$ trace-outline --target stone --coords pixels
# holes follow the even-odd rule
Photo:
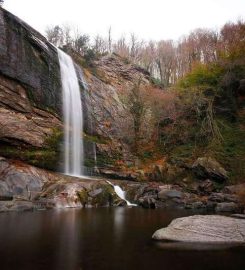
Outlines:
[[[227,202],[233,202],[238,203],[239,201],[239,199],[237,195],[233,194],[224,194],[224,200]]]
[[[208,194],[214,191],[215,191],[215,187],[213,182],[211,180],[207,179],[205,181],[199,184],[199,190],[204,193]]]
[[[237,194],[244,190],[245,190],[245,183],[240,184],[234,185],[224,187],[223,192],[226,193],[233,194]]]
[[[181,199],[183,197],[183,193],[181,191],[175,190],[163,190],[158,193],[158,197],[160,200],[164,200],[169,199],[177,198]]]
[[[225,200],[225,195],[222,193],[212,193],[208,198],[209,201],[218,202],[224,202]]]
[[[245,220],[241,220],[234,218],[224,216],[216,215],[195,215],[193,216],[185,217],[176,219],[171,222],[168,227],[158,230],[153,234],[152,238],[156,240],[171,241],[175,241],[199,243],[210,243],[214,244],[227,243],[234,243],[245,244]]]
[[[197,202],[189,203],[188,202],[185,206],[186,209],[198,209],[205,208],[206,207],[203,202],[197,201]]]
[[[206,206],[207,209],[210,210],[214,210],[217,204],[216,202],[211,201],[207,201]]]
[[[138,204],[144,208],[149,208],[153,209],[156,208],[156,199],[153,197],[142,197],[144,198],[140,198],[138,202],[140,203]]]
[[[225,202],[221,203],[217,203],[215,210],[217,212],[235,212],[239,210],[239,206],[233,202]]]
[[[103,189],[101,188],[97,189],[96,189],[90,192],[89,193],[90,198],[91,197],[95,197],[103,192]]]
[[[192,169],[195,175],[200,178],[205,179],[211,179],[215,181],[223,183],[224,181],[228,179],[228,174],[227,172],[217,161],[212,158],[208,157],[199,157],[194,163],[192,166]]]

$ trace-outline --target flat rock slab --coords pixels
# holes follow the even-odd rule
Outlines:
[[[190,242],[197,243],[238,243],[245,244],[245,220],[229,217],[217,215],[195,215],[193,216],[185,217],[176,219],[172,221],[168,227],[157,230],[153,235],[152,238],[157,240],[170,241]]]

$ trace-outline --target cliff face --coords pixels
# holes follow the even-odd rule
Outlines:
[[[61,107],[60,90],[61,90],[59,66],[56,49],[40,34],[15,16],[5,10],[0,9],[0,55],[1,59],[0,64],[0,70],[1,74],[22,84],[25,89],[26,94],[36,107],[45,109],[48,108],[56,112],[60,111]]]
[[[87,90],[83,91],[83,97],[85,112],[86,126],[85,124],[86,133],[93,136],[87,139],[96,143],[96,148],[99,155],[98,165],[106,166],[109,163],[120,159],[126,161],[132,161],[133,159],[127,144],[122,139],[125,135],[126,130],[128,130],[127,122],[125,116],[127,114],[123,100],[126,93],[131,90],[140,78],[142,84],[146,85],[150,84],[149,79],[149,74],[143,70],[131,64],[126,64],[120,57],[113,54],[102,57],[102,58],[94,63],[94,74],[85,69],[85,76],[88,86]]]
[[[44,37],[22,21],[4,9],[0,8],[0,110],[0,154],[6,157],[21,159],[40,166],[48,168],[54,168],[57,166],[58,158],[55,151],[56,146],[50,143],[60,132],[62,126],[61,117],[61,88],[59,66],[56,49],[46,41]]]
[[[43,36],[21,20],[0,7],[0,133],[0,155],[5,157],[19,159],[40,167],[56,170],[60,165],[60,152],[62,141],[62,101],[59,63],[56,48],[46,40]],[[126,144],[121,141],[122,133],[125,128],[124,107],[121,101],[122,94],[129,90],[140,77],[143,84],[149,84],[149,74],[139,68],[125,62],[119,57],[115,55],[106,56],[95,62],[92,70],[79,68],[79,59],[74,58],[76,63],[77,71],[80,81],[84,113],[86,159],[86,166],[95,166],[94,157],[96,150],[98,155],[97,165],[107,166],[119,159],[132,160],[130,152]],[[88,87],[84,89],[82,81],[85,77]]]

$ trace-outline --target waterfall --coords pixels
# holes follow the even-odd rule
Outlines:
[[[59,49],[58,50],[58,55],[60,66],[61,77],[63,94],[63,104],[64,126],[64,162],[65,164],[64,173],[68,175],[78,176],[82,176],[83,174],[84,151],[83,148],[83,120],[82,105],[81,100],[80,89],[77,76],[73,62],[70,56],[69,56]]]
[[[96,171],[97,167],[97,157],[96,148],[96,144],[94,141],[93,145],[94,159],[94,168]]]
[[[107,180],[106,182],[112,186],[113,186],[115,192],[118,196],[120,198],[126,202],[127,204],[127,206],[138,206],[135,204],[130,203],[127,199],[126,201],[125,193],[126,192],[122,190],[120,186],[116,185],[114,185],[109,181]]]

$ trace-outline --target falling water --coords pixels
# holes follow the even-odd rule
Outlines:
[[[122,190],[120,186],[116,185],[114,185],[109,181],[106,182],[108,183],[112,186],[113,186],[115,192],[118,196],[120,198],[126,202],[128,206],[138,206],[135,204],[130,203],[127,199],[126,201],[125,195],[125,191]]]
[[[84,160],[83,141],[82,137],[83,135],[83,122],[82,107],[80,91],[78,80],[74,65],[71,57],[66,54],[62,51],[58,49],[58,54],[60,66],[62,86],[63,92],[63,104],[64,126],[64,156],[65,168],[64,170],[65,174],[76,176],[83,176],[83,164]]]
[[[96,171],[97,167],[97,157],[96,148],[96,144],[94,141],[93,145],[94,159],[94,168]]]

